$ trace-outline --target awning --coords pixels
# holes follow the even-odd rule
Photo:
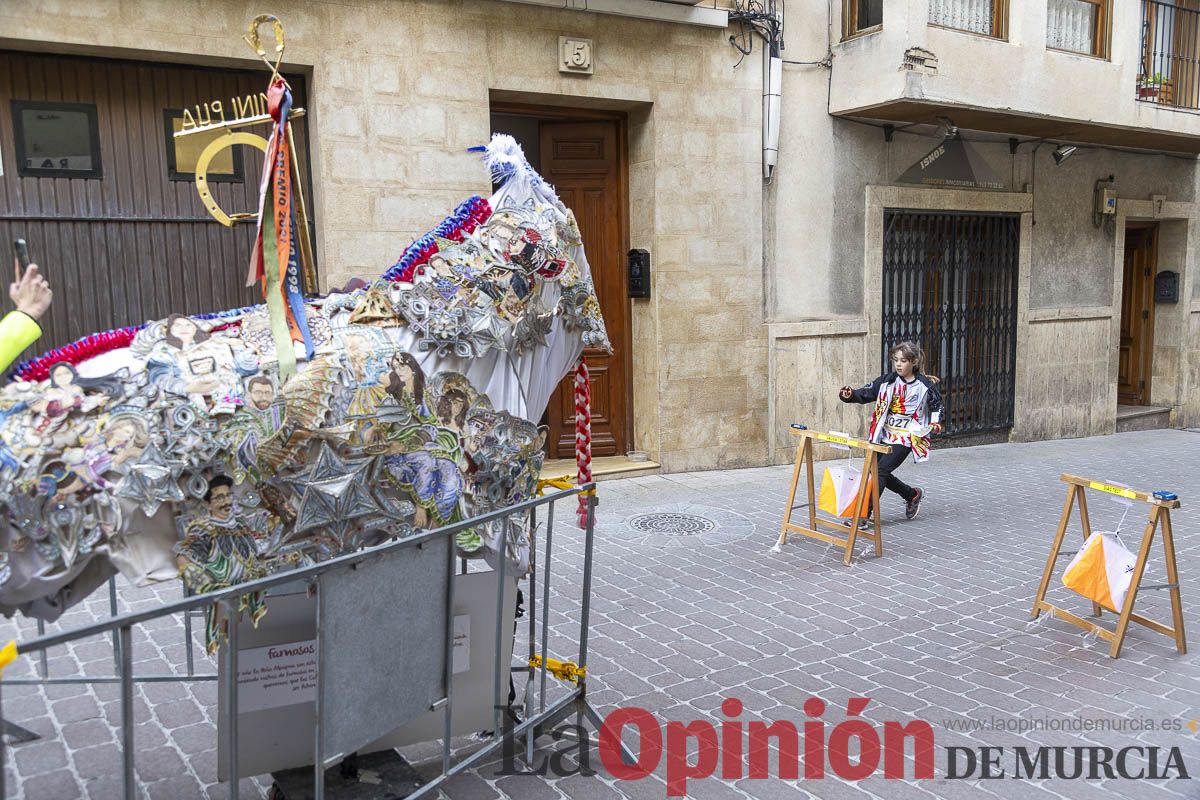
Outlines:
[[[946,138],[898,178],[896,182],[958,188],[1004,189],[1005,185],[983,158],[966,142],[956,135]]]

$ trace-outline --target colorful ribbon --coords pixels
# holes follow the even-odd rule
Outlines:
[[[418,267],[427,262],[431,256],[438,252],[438,239],[460,241],[491,216],[492,210],[487,200],[477,196],[473,196],[460,204],[456,210],[433,230],[415,240],[408,246],[394,265],[384,272],[381,278],[386,281],[394,282],[398,281],[411,282]]]
[[[261,280],[279,365],[281,380],[285,381],[297,371],[293,341],[303,341],[309,359],[313,356],[312,338],[307,324],[303,297],[300,290],[298,251],[292,184],[292,165],[288,131],[290,123],[288,117],[292,104],[290,88],[282,78],[277,78],[267,92],[268,110],[275,122],[270,140],[260,188],[259,220],[247,278],[248,287]]]

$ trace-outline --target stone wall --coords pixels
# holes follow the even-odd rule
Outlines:
[[[766,461],[767,357],[763,307],[760,117],[761,61],[753,57],[740,64],[724,30],[482,0],[369,0],[358,2],[279,0],[270,9],[286,26],[288,68],[308,73],[317,245],[323,286],[341,286],[352,276],[372,278],[392,263],[410,240],[429,229],[463,198],[490,191],[484,169],[465,149],[489,139],[489,104],[498,100],[622,110],[629,114],[630,246],[648,249],[654,260],[652,299],[633,301],[634,444],[671,471],[761,464]],[[7,47],[246,68],[262,67],[241,39],[253,11],[239,0],[97,1],[44,4],[32,15],[15,3],[0,4],[0,30]],[[557,71],[559,35],[585,36],[595,41],[595,74],[587,77]]]
[[[1110,316],[1078,318],[1031,319],[1027,324],[1023,336],[1019,338],[1016,418],[1011,437],[1015,442],[1057,438],[1073,438],[1114,432],[1115,428],[1116,394],[1115,378],[1110,380],[1109,338],[1111,327]]]

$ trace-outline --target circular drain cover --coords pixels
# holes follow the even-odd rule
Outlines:
[[[684,513],[649,513],[634,517],[628,521],[629,527],[638,532],[664,534],[676,536],[683,536],[703,534],[717,529],[717,523],[713,520],[700,515]]]

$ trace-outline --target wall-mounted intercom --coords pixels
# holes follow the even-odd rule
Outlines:
[[[1154,288],[1154,303],[1179,303],[1179,276],[1177,272],[1171,271],[1163,271],[1156,274]]]
[[[651,284],[650,277],[651,264],[650,253],[643,249],[631,249],[628,254],[628,297],[638,299],[644,299],[651,297]]]

